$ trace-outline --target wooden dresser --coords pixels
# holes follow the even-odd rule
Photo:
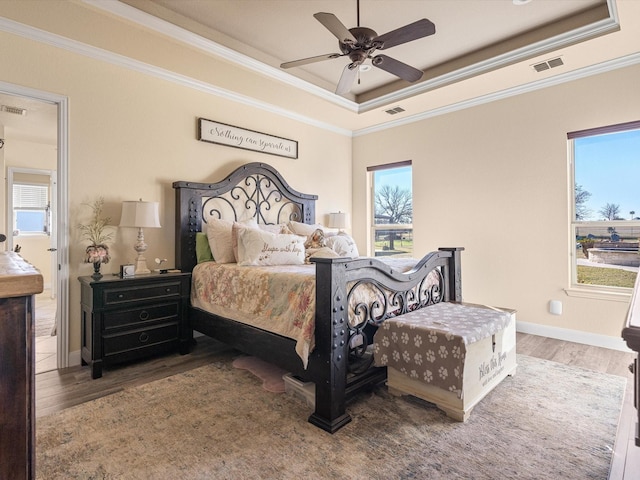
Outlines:
[[[35,302],[34,295],[43,291],[43,277],[37,270],[15,252],[0,252],[0,479],[22,480],[35,478],[35,364],[33,331]]]
[[[622,336],[629,348],[636,352],[637,356],[633,363],[630,367],[634,374],[634,405],[636,408],[637,417],[636,430],[636,438],[635,440],[636,446],[640,446],[640,407],[639,403],[640,389],[640,291],[640,273],[636,279],[631,301],[625,325],[622,331]]]

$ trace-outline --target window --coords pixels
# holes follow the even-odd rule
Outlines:
[[[19,183],[13,183],[13,230],[18,232],[18,234],[49,234],[49,206],[48,195],[49,189],[48,185]]]
[[[411,161],[407,161],[367,168],[371,175],[372,187],[372,243],[374,256],[412,256],[413,252],[412,203],[412,172]]]
[[[575,253],[572,258],[572,283],[582,287],[616,289],[633,287],[640,263],[638,244],[640,236],[640,190],[637,185],[640,174],[640,121],[576,132],[568,133],[573,171],[573,206],[571,227]]]

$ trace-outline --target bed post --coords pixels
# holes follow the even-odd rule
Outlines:
[[[328,432],[333,433],[352,420],[346,412],[346,389],[348,354],[348,338],[349,338],[345,265],[351,259],[345,258],[334,259],[320,258],[311,259],[316,265],[316,303],[315,326],[315,348],[310,357],[309,367],[316,382],[316,396],[315,411],[309,418],[309,422]]]
[[[448,283],[447,285],[448,299],[445,301],[462,302],[462,295],[461,288],[462,290],[461,275],[461,253],[464,249],[464,247],[444,247],[439,249],[439,251],[446,251],[451,252],[451,256],[448,261],[447,272]]]
[[[175,268],[191,272],[196,264],[196,233],[200,231],[201,217],[201,200],[198,191],[191,187],[188,182],[173,182],[176,197],[175,214]]]

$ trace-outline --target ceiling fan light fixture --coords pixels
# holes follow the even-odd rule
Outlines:
[[[533,0],[512,0],[513,5],[519,6],[527,4],[531,2]]]
[[[291,68],[345,56],[352,60],[343,70],[336,89],[336,94],[343,95],[349,92],[353,82],[359,79],[360,72],[367,72],[371,67],[376,67],[409,82],[417,82],[423,75],[423,71],[383,54],[374,55],[375,50],[383,50],[435,34],[435,25],[426,18],[421,19],[381,35],[372,29],[360,26],[359,15],[359,0],[357,6],[358,26],[348,29],[334,14],[326,12],[318,12],[312,16],[338,39],[338,46],[341,53],[331,53],[282,63],[280,68]],[[363,65],[367,59],[371,59],[370,65]]]

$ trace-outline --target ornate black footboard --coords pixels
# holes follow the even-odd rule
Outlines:
[[[415,309],[422,308],[444,301],[462,301],[460,260],[462,248],[443,248],[427,255],[408,273],[398,273],[381,261],[371,258],[354,260],[344,259],[312,259],[316,265],[316,297],[315,348],[310,357],[307,377],[316,384],[316,408],[309,421],[323,429],[333,433],[351,420],[346,410],[346,399],[364,388],[383,381],[386,377],[386,369],[372,367],[366,357],[373,330],[386,319]],[[366,287],[380,294],[368,303],[350,303],[357,290]]]

